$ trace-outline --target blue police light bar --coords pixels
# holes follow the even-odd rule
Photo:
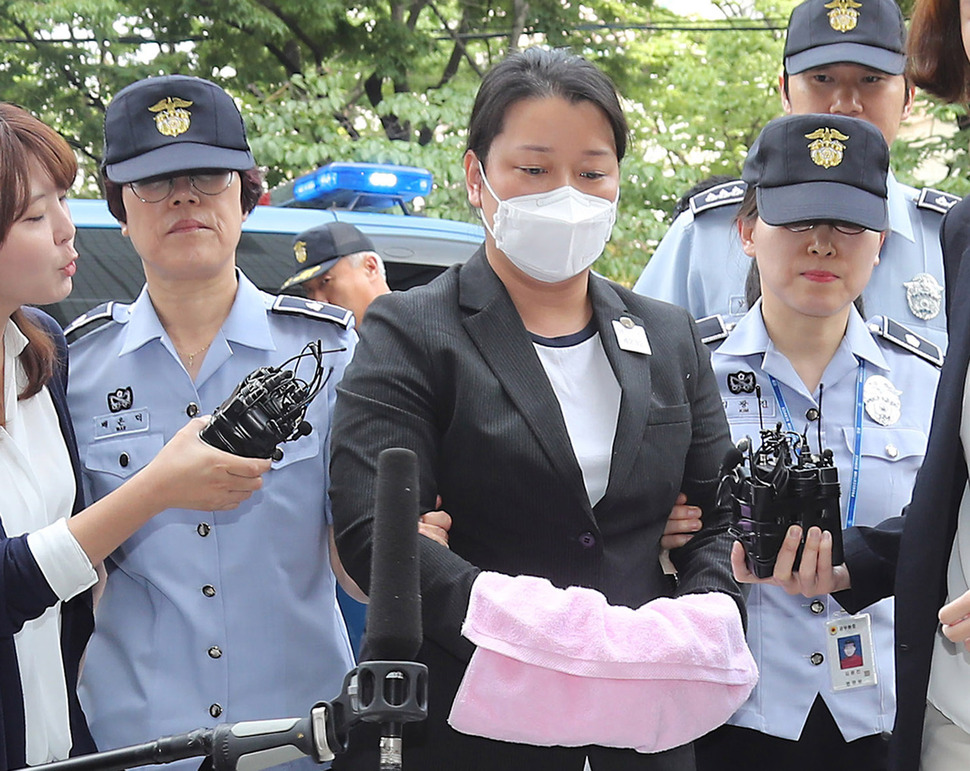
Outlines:
[[[367,208],[384,209],[407,203],[419,196],[428,196],[432,187],[432,174],[427,169],[389,164],[333,162],[297,179],[293,182],[293,199],[306,205],[355,209]]]

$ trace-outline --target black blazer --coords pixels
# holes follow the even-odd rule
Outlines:
[[[0,727],[0,771],[20,768],[25,765],[25,746],[23,696],[13,635],[18,632],[26,621],[37,617],[58,601],[26,545],[26,536],[7,538],[0,519]],[[96,750],[76,694],[79,663],[86,643],[93,629],[91,592],[87,590],[62,606],[62,653],[67,683],[73,744],[71,755],[85,754]],[[83,509],[83,497],[75,437],[66,403],[67,349],[61,329],[52,318],[35,309],[25,309],[31,319],[47,330],[56,342],[59,360],[54,376],[47,385],[57,413],[61,431],[70,454],[77,492],[73,513]]]
[[[945,216],[941,232],[944,256],[946,303],[949,344],[936,395],[927,451],[915,483],[912,498],[902,517],[895,517],[874,528],[860,528],[847,531],[846,558],[853,584],[852,592],[840,593],[839,600],[849,610],[856,611],[878,599],[895,593],[896,674],[897,712],[891,747],[891,768],[897,771],[918,771],[924,715],[934,639],[939,623],[937,613],[947,597],[946,575],[960,504],[968,477],[960,431],[965,380],[970,359],[970,267],[970,199],[965,199]]]
[[[618,769],[693,769],[690,746],[655,755],[600,748],[539,748],[466,736],[451,730],[445,722],[473,646],[459,634],[471,587],[480,570],[548,577],[556,586],[582,585],[600,590],[612,603],[635,607],[662,595],[723,590],[742,603],[729,566],[728,512],[714,506],[718,467],[730,440],[708,354],[685,310],[640,296],[594,275],[589,286],[595,322],[622,392],[608,488],[604,498],[591,508],[557,400],[515,306],[480,250],[465,266],[453,268],[427,286],[378,298],[369,309],[361,341],[338,389],[333,434],[331,489],[337,543],[345,567],[362,586],[368,586],[376,459],[382,448],[411,447],[419,455],[421,510],[433,510],[437,493],[453,519],[449,549],[420,538],[424,641],[419,657],[430,668],[429,720],[405,727],[405,764],[418,768],[507,769],[581,769],[587,751]],[[659,539],[679,489],[704,510],[705,530],[674,556],[681,580],[675,589],[658,564]],[[652,350],[651,356],[620,350],[611,322],[626,316],[644,327]],[[374,768],[377,738],[354,733],[355,745],[371,755],[340,757],[334,768]],[[543,709],[542,694],[536,694],[536,709]]]

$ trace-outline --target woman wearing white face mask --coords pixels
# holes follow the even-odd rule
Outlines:
[[[714,504],[718,465],[729,445],[727,427],[706,352],[686,311],[638,296],[591,273],[590,266],[605,248],[615,216],[627,128],[613,85],[593,64],[566,52],[531,49],[509,57],[485,75],[472,114],[464,163],[469,201],[480,210],[488,235],[479,254],[426,287],[378,298],[368,310],[368,328],[339,388],[334,421],[331,492],[338,548],[350,574],[366,582],[369,575],[376,458],[384,447],[408,447],[419,456],[421,505],[439,496],[453,519],[450,548],[420,539],[424,642],[419,658],[429,666],[429,719],[404,730],[404,765],[415,768],[512,769],[614,769],[693,769],[692,738],[724,720],[751,688],[753,671],[741,635],[742,600],[729,572],[726,512]],[[705,530],[674,557],[680,581],[674,588],[658,565],[659,539],[679,489],[704,511]],[[334,768],[374,768],[379,737],[362,729],[351,736],[351,750]],[[647,660],[658,650],[667,678],[652,692]],[[659,621],[654,600],[680,620]],[[631,693],[609,692],[618,683],[633,683]],[[720,663],[703,660],[715,650]]]

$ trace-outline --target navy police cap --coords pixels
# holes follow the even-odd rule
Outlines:
[[[330,270],[341,257],[366,251],[376,251],[372,241],[352,224],[341,222],[329,222],[306,230],[296,236],[293,245],[294,256],[298,270],[295,274],[286,280],[280,288],[281,292],[295,285],[305,282]]]
[[[106,178],[120,184],[160,176],[173,175],[199,169],[222,169],[245,171],[254,168],[255,162],[248,143],[242,118],[232,97],[216,84],[200,78],[178,75],[145,78],[124,88],[110,102],[105,114],[104,135],[105,142],[103,168]]]
[[[767,224],[776,226],[811,221],[844,221],[877,231],[888,230],[887,178],[889,167],[889,150],[881,133],[875,126],[861,119],[831,114],[803,114],[787,116],[773,120],[766,125],[749,151],[742,174],[743,181],[756,188],[758,215]]]
[[[787,74],[796,74],[813,68],[840,63],[853,63],[894,75],[903,74],[905,67],[905,26],[899,6],[894,0],[807,0],[794,8],[790,16],[784,52],[784,67]]]

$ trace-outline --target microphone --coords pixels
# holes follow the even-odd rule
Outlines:
[[[416,453],[404,448],[388,448],[378,455],[370,589],[367,616],[368,658],[372,660],[411,660],[415,658],[422,644],[420,581],[418,561],[418,470]]]
[[[414,661],[423,641],[418,553],[418,462],[415,452],[402,448],[387,448],[378,455],[369,601],[367,612],[366,658],[357,671],[362,720],[381,723],[380,768],[387,771],[400,771],[403,762],[402,723],[425,719],[427,712],[427,668]]]
[[[719,479],[724,477],[733,471],[739,465],[743,462],[744,458],[743,450],[747,449],[747,444],[743,439],[739,446],[734,446],[727,450],[721,464],[718,474]],[[740,446],[742,444],[746,445],[743,447]]]

